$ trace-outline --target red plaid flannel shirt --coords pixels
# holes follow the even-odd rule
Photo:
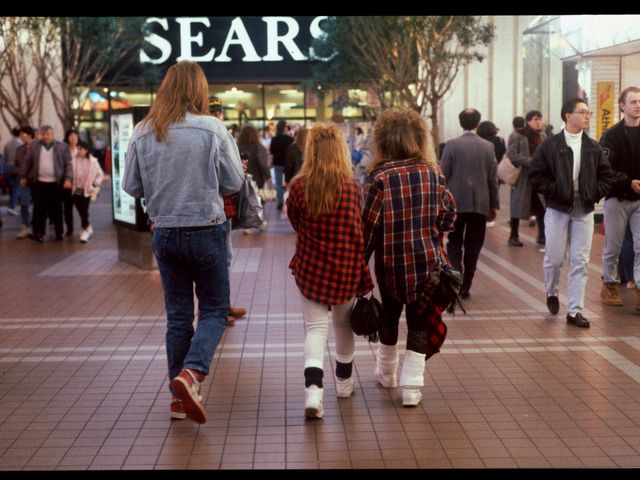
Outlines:
[[[223,194],[224,206],[224,210],[227,220],[231,219],[237,216],[237,194]]]
[[[305,196],[304,180],[295,181],[291,186],[286,204],[288,217],[297,234],[296,248],[295,253],[289,265],[300,291],[306,298],[319,303],[333,305],[345,303],[357,294],[363,295],[373,289],[373,282],[364,255],[364,246],[361,215],[362,201],[361,189],[358,183],[351,179],[345,179],[340,198],[331,213],[314,217],[310,215]]]
[[[447,186],[444,176],[434,168],[410,159],[387,162],[370,174],[365,187],[365,202],[363,218],[366,260],[376,251],[376,271],[384,272],[385,288],[399,302],[407,304],[421,300],[421,306],[429,305],[425,310],[429,327],[429,344],[425,353],[429,356],[438,351],[446,335],[446,327],[441,319],[442,308],[423,298],[430,275],[438,263],[438,255],[446,256],[443,247],[443,236],[445,232],[452,230],[456,214],[455,201]]]

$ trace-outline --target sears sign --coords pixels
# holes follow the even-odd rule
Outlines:
[[[164,69],[178,61],[185,60],[196,61],[201,65],[210,81],[220,82],[251,81],[296,81],[311,77],[310,60],[328,60],[328,58],[317,58],[312,47],[312,41],[326,35],[321,26],[327,16],[305,17],[294,17],[274,16],[270,17],[155,17],[146,19],[150,30],[140,54],[140,62],[157,65]]]

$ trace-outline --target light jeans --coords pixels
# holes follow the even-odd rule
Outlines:
[[[304,368],[314,367],[322,369],[328,334],[328,306],[312,301],[301,295],[305,330],[304,353]],[[355,301],[355,297],[344,304],[332,306],[332,319],[336,343],[336,360],[341,363],[350,363],[353,359],[355,344],[355,339],[350,320],[350,315]]]
[[[588,270],[588,265],[594,230],[594,212],[585,214],[581,204],[578,200],[571,213],[564,213],[548,207],[545,216],[546,249],[543,263],[544,271],[545,288],[548,295],[557,295],[560,272],[567,250],[569,254],[568,293],[568,302],[567,309],[569,314],[574,315],[581,312],[584,308],[584,301]]]
[[[284,166],[273,166],[273,176],[277,194],[277,205],[284,205]]]
[[[227,250],[227,261],[229,269],[231,268],[233,253],[231,234],[232,230],[232,219],[229,219],[224,223],[225,227],[225,234]]]
[[[619,282],[618,265],[619,258],[626,230],[628,225],[630,227],[633,239],[633,247],[635,255],[634,260],[633,275],[636,282],[636,288],[640,287],[640,200],[632,201],[620,201],[616,198],[610,198],[605,201],[604,208],[604,225],[605,239],[603,251],[603,266],[604,280],[606,283]]]

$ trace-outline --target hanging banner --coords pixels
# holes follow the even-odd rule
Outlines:
[[[614,124],[614,93],[615,86],[614,82],[597,82],[597,129],[596,140],[599,140],[604,132]]]

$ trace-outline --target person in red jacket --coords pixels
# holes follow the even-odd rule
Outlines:
[[[228,259],[229,268],[231,268],[232,257],[233,253],[231,238],[231,219],[237,215],[235,202],[236,204],[235,194],[223,194],[225,213],[227,217],[226,232]],[[225,120],[224,119],[223,105],[219,97],[212,95],[209,99],[209,110],[212,115],[221,121]],[[236,320],[244,317],[247,312],[246,308],[232,305],[230,300],[229,314],[227,317],[227,326],[233,326]],[[246,165],[242,167],[245,169]]]
[[[349,397],[353,392],[352,366],[355,342],[349,318],[357,295],[363,295],[374,288],[365,258],[361,216],[362,194],[360,186],[353,176],[349,152],[343,132],[336,124],[318,124],[309,131],[305,151],[305,158],[301,170],[292,180],[286,205],[290,222],[297,233],[296,251],[289,265],[301,294],[305,333],[304,351],[305,401],[305,417],[320,419],[323,415],[323,361],[328,332],[328,307],[331,306],[332,319],[336,340],[336,393],[339,398]]]

